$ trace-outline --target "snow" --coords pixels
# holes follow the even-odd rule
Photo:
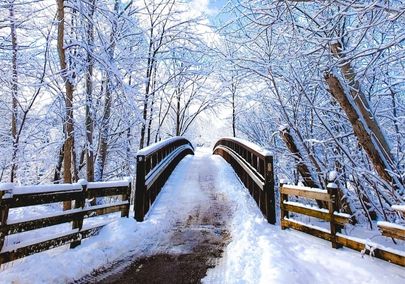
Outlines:
[[[102,188],[123,187],[128,187],[131,182],[131,180],[130,179],[126,179],[124,180],[115,181],[99,182],[90,182],[87,184],[87,188],[89,189]]]
[[[338,187],[336,183],[331,182],[327,184],[327,188],[333,189],[337,189]]]
[[[366,240],[356,237],[352,236],[348,236],[340,233],[338,233],[335,235],[361,243],[363,243],[369,250],[373,250],[376,248],[384,248],[384,250],[400,255],[405,257],[405,252],[400,250],[387,247],[383,246],[382,245],[377,243],[370,240]]]
[[[81,190],[82,188],[81,184],[77,183],[73,183],[75,184],[48,184],[44,185],[24,186],[15,186],[13,190],[13,194],[17,195],[18,194],[41,193],[56,192],[60,191]]]
[[[221,283],[404,283],[405,275],[405,270],[401,267],[370,257],[364,257],[359,253],[346,248],[336,250],[331,248],[331,243],[303,233],[292,230],[281,230],[279,225],[269,225],[262,216],[259,210],[245,188],[234,182],[234,172],[222,161],[218,161],[221,165],[219,175],[223,177],[219,182],[218,188],[223,188],[227,195],[235,205],[234,215],[231,226],[232,241],[225,250],[224,256],[217,267],[210,270],[203,282],[208,283],[215,283],[215,275],[221,275]]]
[[[172,137],[165,140],[163,140],[157,143],[155,143],[140,150],[137,153],[138,156],[142,155],[145,156],[150,155],[151,153],[156,151],[166,146],[167,145],[179,140],[185,139],[186,138],[179,136],[175,136],[177,137]]]
[[[14,188],[14,184],[10,183],[0,183],[0,191],[3,191],[4,193],[5,194],[1,197],[4,199],[7,198],[11,198],[13,194]]]
[[[320,208],[309,204],[303,204],[299,202],[291,201],[283,201],[284,204],[291,205],[299,207],[306,208],[319,211],[319,212],[328,213],[330,211],[324,208]],[[335,214],[337,214],[336,211]]]
[[[328,180],[333,182],[334,181],[337,179],[338,173],[337,171],[330,171],[328,174]]]
[[[390,207],[394,210],[398,211],[405,212],[405,205],[393,205]]]
[[[128,177],[121,180],[116,181],[98,182],[88,182],[83,179],[79,180],[77,183],[69,184],[45,184],[41,185],[19,186],[15,186],[10,183],[0,183],[0,191],[12,191],[12,194],[18,195],[22,194],[39,193],[44,193],[64,191],[78,190],[82,190],[82,186],[87,185],[88,189],[101,188],[121,187],[128,186],[132,181],[132,177]]]
[[[405,232],[405,226],[398,224],[396,224],[384,221],[378,221],[377,224],[379,226],[388,228],[392,228],[401,230]]]
[[[289,125],[287,124],[283,124],[279,126],[278,130],[281,132],[285,131],[289,129]]]
[[[323,193],[327,193],[327,191],[323,189],[315,188],[305,187],[297,185],[284,185],[285,188],[294,189],[296,189],[302,191],[310,192]]]
[[[238,142],[255,151],[259,153],[264,156],[272,156],[272,152],[271,152],[266,149],[255,144],[251,142],[240,138],[230,137],[225,137],[221,139],[223,139],[232,140],[236,142]]]
[[[209,171],[214,178],[215,187],[218,191],[231,206],[231,214],[228,227],[232,238],[217,266],[209,270],[202,282],[207,283],[404,283],[405,269],[371,257],[363,257],[360,253],[347,249],[332,249],[330,243],[306,234],[290,230],[281,230],[279,225],[271,225],[266,222],[247,190],[240,182],[232,169],[221,157],[196,151],[196,156],[187,156],[179,164],[169,179],[143,222],[139,223],[132,218],[121,218],[105,226],[96,236],[83,240],[82,245],[72,249],[65,247],[40,253],[3,265],[0,272],[1,283],[66,283],[82,277],[107,263],[134,256],[157,253],[161,244],[167,242],[167,232],[180,220],[184,220],[194,211],[197,206],[210,201],[209,197],[199,187],[199,170]],[[180,253],[188,248],[177,248],[171,253]]]

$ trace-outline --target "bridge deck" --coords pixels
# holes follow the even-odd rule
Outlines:
[[[178,211],[178,214],[169,214],[174,219],[170,220],[172,225],[158,242],[145,250],[140,258],[135,260],[129,259],[115,263],[104,271],[100,271],[92,276],[84,278],[81,282],[95,281],[105,283],[197,283],[205,276],[208,269],[215,266],[222,254],[224,247],[229,243],[230,239],[228,228],[230,218],[232,214],[232,206],[226,196],[218,187],[219,178],[218,157],[196,155],[187,157],[173,174],[166,187],[167,192],[162,193],[161,201],[165,202],[166,196],[172,199],[173,207],[165,209]],[[152,209],[151,214],[166,210],[157,205]],[[168,196],[170,191],[174,195]]]

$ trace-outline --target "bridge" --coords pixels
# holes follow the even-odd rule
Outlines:
[[[127,224],[130,229],[118,228],[132,241],[124,244],[127,248],[126,252],[111,260],[89,265],[89,270],[84,277],[82,272],[73,277],[75,283],[195,283],[203,280],[208,283],[218,283],[235,279],[245,282],[234,262],[239,261],[244,266],[244,257],[256,257],[268,253],[283,253],[277,260],[284,260],[285,264],[279,271],[291,276],[293,281],[299,281],[302,274],[311,275],[310,279],[320,280],[317,272],[307,268],[300,270],[299,249],[305,254],[311,246],[321,257],[336,259],[338,263],[345,258],[357,264],[360,272],[373,268],[378,269],[379,264],[368,263],[363,270],[361,260],[354,259],[352,249],[386,260],[400,266],[405,266],[405,258],[403,253],[379,246],[374,246],[369,242],[342,234],[345,225],[352,222],[351,216],[340,212],[337,186],[332,179],[326,189],[305,188],[280,181],[278,197],[275,193],[275,179],[272,153],[250,142],[234,138],[221,138],[210,152],[194,148],[190,141],[182,137],[174,137],[141,149],[137,154],[137,170],[135,183],[131,178],[115,182],[91,183],[83,181],[70,185],[52,185],[36,188],[35,192],[28,187],[16,187],[10,184],[1,186],[0,262],[3,266],[2,277],[13,277],[7,274],[10,262],[60,246],[67,245],[79,252],[83,238],[89,238],[89,242],[103,242],[103,234],[114,233],[115,228],[109,219],[93,223],[88,221],[117,211],[123,219],[135,219],[136,223]],[[16,220],[8,217],[13,208],[25,207],[64,201],[75,201],[73,210]],[[14,244],[6,244],[7,239],[28,231],[54,226],[60,224],[72,224],[70,231]],[[381,231],[385,236],[404,240],[405,231],[398,227],[381,223]],[[320,219],[328,228],[314,226],[295,219],[298,214]],[[87,199],[109,197],[102,205],[90,206]],[[306,259],[320,265],[324,271],[338,275],[327,263]],[[321,208],[306,205],[300,198],[322,203]],[[263,244],[263,230],[274,240],[274,244]],[[282,275],[275,272],[267,278],[281,283]],[[352,248],[336,256],[334,248]],[[277,225],[276,200],[279,200],[280,220]],[[238,247],[242,250],[241,259],[231,259],[237,255]],[[304,236],[293,231],[304,232],[313,236]],[[332,248],[326,249],[324,240],[330,243]],[[258,239],[245,236],[254,232]],[[280,264],[272,263],[268,269],[276,267]],[[256,271],[247,265],[246,270]]]

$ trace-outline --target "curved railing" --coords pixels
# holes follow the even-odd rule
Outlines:
[[[275,209],[274,183],[273,160],[271,153],[250,142],[235,138],[222,138],[214,145],[213,153],[222,156],[233,168],[240,179],[247,188],[262,212],[270,224],[275,224],[276,220]]]
[[[189,154],[194,155],[194,149],[191,143],[186,139],[182,137],[173,137],[168,139],[151,145],[137,152],[137,167],[136,184],[134,208],[135,218],[138,221],[143,221],[144,217],[155,200],[161,189],[174,169],[181,160],[184,157]]]

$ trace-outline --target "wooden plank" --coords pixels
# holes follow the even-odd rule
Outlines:
[[[290,212],[294,212],[300,214],[321,219],[329,222],[331,220],[329,212],[326,212],[321,209],[304,207],[306,206],[303,205],[301,206],[297,204],[291,204],[287,202],[284,202],[284,210],[286,210]],[[334,215],[335,219],[334,220],[336,224],[343,226],[348,223],[350,223],[351,219],[347,217],[339,215],[335,213]]]
[[[325,191],[323,192],[322,190],[310,188],[298,187],[288,185],[284,185],[280,190],[282,194],[293,195],[306,198],[314,199],[327,202],[331,201],[329,194]]]
[[[281,220],[281,225],[286,228],[290,228],[318,237],[328,241],[332,240],[331,239],[331,234],[325,231],[316,228],[311,226],[306,226],[306,225],[291,219],[285,219]]]
[[[383,222],[378,222],[378,224],[377,224],[380,231],[383,236],[394,238],[402,240],[405,240],[405,229],[400,227],[404,227],[402,226],[392,227],[387,224],[386,226]]]
[[[129,187],[125,186],[123,187],[119,187],[99,188],[93,188],[88,190],[86,194],[86,198],[89,199],[96,197],[104,197],[108,196],[121,195],[126,193],[128,188]]]
[[[6,249],[0,253],[0,265],[4,263],[8,262],[27,256],[47,250],[71,243],[71,242],[86,238],[98,232],[98,231],[107,224],[102,224],[104,225],[94,227],[87,229],[83,230],[79,232],[68,233],[64,235],[39,242],[34,244],[18,247],[14,249]]]
[[[118,212],[122,210],[125,210],[128,205],[127,203],[123,203],[118,205],[105,205],[101,207],[93,208],[92,207],[79,211],[71,210],[69,211],[76,211],[74,212],[65,211],[55,216],[51,216],[32,220],[28,220],[23,222],[10,223],[0,230],[3,232],[6,232],[6,235],[16,234],[16,233],[28,231],[69,222],[82,217],[87,218],[90,214],[94,214],[91,217]]]
[[[405,207],[404,205],[400,206],[402,205],[392,205],[391,208],[396,211],[400,212],[405,213]]]
[[[405,256],[389,251],[389,249],[385,249],[381,247],[377,247],[379,248],[374,248],[372,252],[373,256],[383,260],[385,260],[398,265],[403,266],[405,267]],[[351,249],[359,251],[362,251],[367,254],[370,254],[370,250],[366,249],[366,244],[355,240],[345,236],[338,234],[336,237],[336,241],[340,244]]]
[[[5,199],[5,202],[12,208],[37,205],[53,203],[65,201],[69,201],[74,200],[79,198],[82,192],[81,190],[76,190],[72,191],[53,192],[47,193],[36,193],[22,194],[14,195],[13,198]]]

